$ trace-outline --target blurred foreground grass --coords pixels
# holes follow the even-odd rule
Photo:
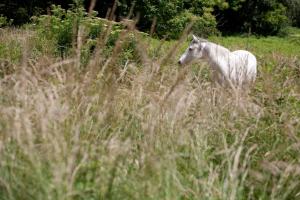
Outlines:
[[[2,29],[0,33],[0,193],[0,199],[176,199],[279,199],[300,199],[300,57],[300,44],[294,41],[295,37],[279,38],[215,37],[209,38],[231,49],[248,49],[256,55],[259,61],[257,82],[249,95],[235,96],[221,88],[216,88],[210,83],[209,69],[205,63],[200,62],[181,70],[175,63],[189,42],[183,44],[176,51],[169,53],[176,41],[160,41],[130,32],[120,36],[115,45],[108,49],[100,42],[84,68],[79,62],[83,52],[75,48],[64,60],[54,54],[53,41],[38,37],[34,31],[10,29]],[[137,42],[134,50],[126,51],[120,47],[133,36]],[[165,64],[159,62],[168,54]]]

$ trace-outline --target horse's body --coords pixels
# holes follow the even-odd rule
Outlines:
[[[190,62],[194,59],[198,59],[202,58],[208,61],[213,71],[213,80],[223,86],[230,84],[236,87],[244,86],[252,83],[255,81],[257,70],[257,62],[255,56],[251,53],[245,50],[241,50],[230,52],[227,48],[208,41],[200,39],[193,35],[193,40],[190,45],[186,51],[181,57],[178,64],[186,64]]]

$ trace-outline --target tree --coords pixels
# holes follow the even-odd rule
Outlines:
[[[120,20],[128,15],[130,9],[134,4],[134,16],[140,15],[140,20],[138,24],[138,28],[143,31],[149,31],[154,18],[156,19],[156,34],[160,37],[168,36],[172,38],[178,37],[178,33],[193,19],[197,21],[197,32],[201,33],[202,29],[204,36],[208,32],[215,32],[211,29],[216,26],[224,33],[234,33],[251,32],[264,35],[273,34],[277,34],[287,26],[289,22],[300,27],[300,0],[117,0],[98,0],[95,6],[95,10],[98,11],[100,17],[105,17],[109,9],[112,8],[115,1],[117,2],[116,16],[116,20]],[[38,0],[3,0],[0,4],[0,13],[5,17],[9,19],[13,19],[15,25],[19,25],[28,22],[31,16],[46,13],[51,4],[58,4],[67,9],[71,3],[79,4],[83,3],[85,8],[89,8],[90,0],[46,0],[42,1]],[[208,26],[209,31],[205,30]],[[175,30],[177,34],[173,33]]]
[[[288,16],[291,21],[292,25],[299,27],[300,27],[300,1],[298,0],[284,0],[283,3],[287,8],[287,10]]]
[[[51,6],[53,4],[57,4],[62,5],[63,8],[67,8],[69,5],[73,3],[73,0],[50,0],[46,1],[34,0],[4,0],[4,2],[0,4],[0,13],[2,14],[9,19],[13,19],[13,24],[16,25],[20,25],[26,23],[30,21],[30,17],[34,15],[44,14],[47,12],[47,8]]]
[[[287,16],[286,7],[282,4],[280,0],[229,0],[229,8],[225,10],[216,10],[215,15],[217,16],[218,26],[219,29],[226,33],[232,33],[251,32],[259,34],[268,35],[273,35],[277,34],[289,24],[289,21]]]

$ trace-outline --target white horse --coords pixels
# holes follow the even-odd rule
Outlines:
[[[256,58],[253,54],[249,52],[244,50],[240,50],[231,52],[226,48],[217,44],[208,41],[197,37],[193,34],[193,39],[189,46],[185,52],[180,58],[178,64],[183,65],[190,63],[193,59],[204,59],[208,61],[213,71],[213,80],[218,83],[222,86],[230,85],[230,86],[239,88],[242,86],[248,85],[254,82],[256,77],[257,69],[257,63]]]

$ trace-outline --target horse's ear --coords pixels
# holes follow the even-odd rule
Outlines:
[[[198,41],[199,41],[198,37],[194,35],[191,36],[193,36],[193,40]]]

